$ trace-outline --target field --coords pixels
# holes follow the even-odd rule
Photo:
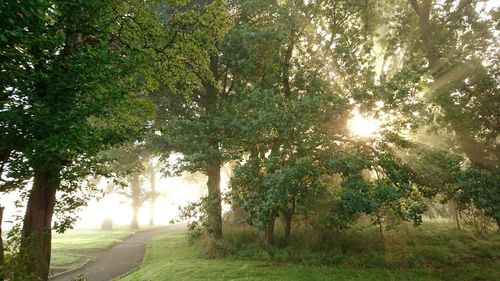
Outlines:
[[[455,280],[495,281],[500,275],[500,234],[492,232],[486,237],[479,238],[468,232],[461,232],[454,230],[447,224],[434,223],[425,225],[417,230],[408,226],[386,235],[384,247],[377,236],[376,229],[368,229],[347,233],[337,239],[337,245],[328,245],[333,251],[328,252],[312,247],[298,247],[310,242],[293,240],[289,246],[264,249],[257,244],[251,242],[255,234],[249,229],[226,228],[224,240],[214,244],[201,239],[189,244],[184,233],[173,233],[158,237],[149,242],[145,262],[140,269],[124,277],[119,281],[164,280],[330,280]],[[297,235],[295,239],[305,236]]]

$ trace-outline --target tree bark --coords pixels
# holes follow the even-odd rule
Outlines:
[[[460,231],[461,230],[460,219],[458,207],[456,202],[454,205],[454,212],[455,218],[457,229],[458,230]]]
[[[274,215],[270,215],[270,220],[266,225],[264,233],[264,245],[266,246],[270,246],[274,244],[274,239],[273,241],[275,222],[275,217]]]
[[[290,36],[289,40],[284,59],[284,63],[282,73],[282,81],[284,89],[285,95],[286,97],[290,97],[291,95],[290,76],[290,72],[291,60],[295,44],[295,31],[293,27],[292,27],[290,31]]]
[[[383,223],[382,218],[380,215],[380,213],[377,213],[376,215],[378,227],[379,227],[379,231],[381,239],[383,250],[385,254],[386,251],[386,243],[384,233]]]
[[[4,263],[4,252],[3,241],[1,236],[2,232],[2,228],[3,216],[4,207],[0,206],[0,268],[1,269]],[[4,281],[3,272],[0,270],[0,281]]]
[[[139,226],[137,217],[138,211],[138,207],[137,209],[134,205],[133,210],[132,219],[130,224],[130,228],[135,230],[139,229]]]
[[[223,237],[222,228],[222,210],[221,203],[220,178],[220,172],[221,164],[215,161],[209,164],[208,171],[207,176],[208,174],[207,188],[208,186],[208,204],[207,208],[208,226],[208,231],[212,234],[215,239],[220,239]]]
[[[292,212],[287,212],[283,214],[284,216],[284,220],[285,226],[284,224],[285,229],[284,230],[284,234],[283,239],[285,243],[288,242],[290,235],[291,231],[291,227],[293,214]]]
[[[488,159],[488,153],[481,144],[477,142],[474,138],[463,133],[458,130],[454,130],[458,137],[458,141],[462,149],[468,158],[476,167],[487,170],[493,171],[497,170],[494,162]]]
[[[211,151],[209,153],[211,155],[207,164],[207,171],[206,171],[208,178],[207,185],[208,193],[207,218],[208,222],[207,231],[212,234],[213,238],[220,239],[223,237],[222,228],[222,215],[220,181],[220,171],[222,166],[221,159],[221,153],[218,140],[220,136],[216,132],[212,132],[212,136],[207,141]],[[207,120],[220,115],[218,103],[221,94],[217,86],[208,80],[203,80],[202,82],[205,92],[202,102],[206,112],[206,116]],[[216,53],[210,53],[210,67],[214,80],[218,82],[220,77],[218,69],[219,65],[219,55]]]
[[[32,189],[30,193],[23,223],[22,236],[22,240],[20,249],[24,264],[28,273],[33,274],[36,281],[44,281],[48,280],[49,270],[51,255],[51,234],[52,218],[55,206],[56,192],[60,184],[60,167],[55,168],[48,166],[51,168],[43,167],[34,167],[34,180]]]
[[[288,242],[291,231],[291,228],[293,215],[295,212],[295,207],[296,205],[295,200],[295,196],[293,196],[291,208],[287,210],[283,213],[285,226],[284,236],[283,239],[285,243]]]
[[[140,184],[139,175],[138,173],[134,173],[130,178],[131,195],[132,203],[132,213],[133,211],[130,227],[132,229],[139,229],[138,218],[138,213],[139,209],[141,206],[141,188]]]

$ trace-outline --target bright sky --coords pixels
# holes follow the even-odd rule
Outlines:
[[[158,174],[157,189],[162,195],[156,200],[154,211],[153,210],[155,224],[167,224],[178,215],[178,206],[184,206],[189,202],[196,201],[207,195],[206,178],[202,176],[194,182],[190,181],[185,181],[182,177],[161,178]],[[76,227],[99,227],[103,219],[110,218],[114,224],[129,225],[132,215],[132,210],[130,206],[130,202],[124,197],[116,194],[110,194],[98,202],[94,200],[90,202],[87,208],[83,209],[80,215],[81,219],[76,223]],[[151,214],[150,202],[146,202],[143,207],[139,210],[138,219],[140,225],[148,224]],[[226,191],[229,179],[225,173],[221,172],[221,184],[222,192]],[[226,205],[224,210],[229,209]]]
[[[200,176],[194,180],[187,181],[180,177],[162,178],[157,174],[157,191],[161,193],[155,204],[154,215],[155,224],[166,224],[177,216],[179,206],[183,206],[190,202],[195,201],[207,195],[206,182],[206,177]],[[82,209],[79,213],[80,219],[76,222],[75,227],[100,227],[103,220],[108,218],[112,219],[114,224],[123,225],[127,225],[131,222],[132,212],[129,201],[123,196],[115,194],[109,194],[99,201],[93,200],[89,202],[87,207]],[[11,227],[11,222],[16,212],[22,214],[23,210],[15,210],[14,203],[19,197],[19,193],[11,193],[9,194],[3,194],[0,198],[0,205],[5,206],[4,221],[3,228],[7,229]],[[140,210],[138,219],[140,225],[148,224],[151,213],[150,202],[146,202]],[[229,178],[222,168],[221,175],[221,185],[223,193],[227,189]],[[230,206],[223,206],[224,211],[228,210]]]

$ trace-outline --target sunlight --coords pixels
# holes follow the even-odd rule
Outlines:
[[[181,177],[171,177],[165,178],[158,174],[157,177],[157,191],[161,194],[156,200],[154,210],[151,210],[150,201],[145,202],[138,212],[138,221],[140,225],[145,225],[149,223],[152,211],[155,224],[161,225],[167,224],[173,219],[178,218],[179,212],[179,206],[185,206],[190,202],[194,202],[207,195],[206,184],[206,178],[202,176],[201,178],[195,177],[188,179]],[[104,219],[111,219],[115,225],[129,225],[132,218],[132,209],[130,204],[130,200],[121,195],[114,193],[110,193],[100,200],[91,200],[86,207],[79,212],[79,219],[74,226],[79,227],[99,227],[101,223]],[[221,189],[223,193],[228,190],[229,176],[228,168],[224,167],[225,171],[221,173]],[[231,210],[229,204],[222,204],[223,211]],[[145,182],[145,186],[149,185]]]
[[[373,118],[368,118],[361,115],[358,111],[353,111],[353,117],[348,122],[348,126],[351,132],[354,136],[363,137],[376,137],[380,131],[381,127],[381,121]]]
[[[168,222],[178,216],[178,206],[184,206],[189,202],[197,200],[204,195],[204,188],[203,184],[197,182],[189,183],[185,182],[183,178],[179,177],[163,178],[157,174],[157,190],[161,195],[157,198],[153,212],[153,216],[155,224],[168,224]],[[115,193],[108,194],[99,201],[93,200],[89,204],[80,214],[80,219],[77,223],[77,227],[98,227],[103,219],[111,219],[115,225],[129,225],[132,218],[132,211],[130,199]],[[151,208],[150,201],[146,201],[138,212],[138,221],[140,225],[144,225],[148,224],[151,217]],[[144,183],[146,187],[149,183]]]

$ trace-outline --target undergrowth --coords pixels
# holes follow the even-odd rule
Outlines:
[[[377,228],[361,224],[355,226],[349,230],[343,232],[315,233],[303,227],[294,229],[288,243],[280,240],[280,227],[277,227],[275,246],[266,247],[259,243],[259,233],[253,228],[243,225],[233,225],[225,226],[224,239],[217,241],[203,238],[197,243],[201,243],[202,256],[209,259],[220,258],[229,258],[239,260],[251,260],[264,261],[273,264],[329,265],[344,266],[355,268],[451,268],[459,266],[500,266],[500,234],[491,231],[487,236],[478,237],[472,232],[455,230],[451,225],[443,222],[435,223],[429,222],[417,228],[410,225],[403,225],[397,230],[384,233],[383,241]]]

